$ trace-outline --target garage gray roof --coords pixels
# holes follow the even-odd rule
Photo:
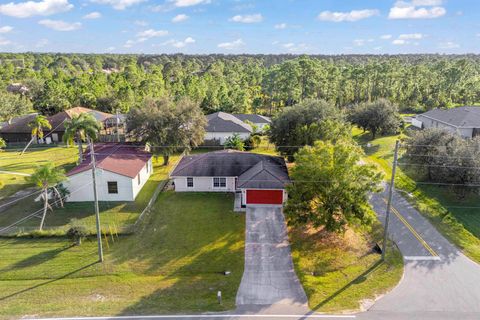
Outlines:
[[[442,122],[458,127],[480,128],[480,107],[472,106],[466,106],[449,109],[434,109],[420,115],[418,117],[424,116]]]
[[[284,189],[285,185],[290,182],[288,171],[284,159],[280,157],[230,150],[223,150],[207,153],[184,156],[171,174],[172,177],[238,177],[238,188]]]
[[[217,112],[206,116],[208,122],[206,132],[224,132],[251,133],[252,131],[251,126],[245,123],[239,119],[232,115],[224,112]]]
[[[253,123],[263,123],[267,124],[271,123],[271,119],[268,117],[260,115],[254,114],[234,114],[232,115],[242,121],[247,121],[247,120]]]

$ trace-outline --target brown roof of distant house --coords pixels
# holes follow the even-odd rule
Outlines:
[[[94,148],[97,168],[115,173],[132,178],[136,177],[141,170],[152,156],[149,152],[145,151],[143,146],[130,145],[113,143],[99,143],[94,145]],[[66,176],[71,176],[91,169],[91,158],[89,148],[85,152],[86,156],[82,163],[68,172]]]
[[[73,117],[82,113],[89,113],[93,115],[98,121],[103,122],[108,119],[115,116],[114,115],[91,109],[82,107],[76,107],[60,112],[47,118],[53,128],[48,132],[64,132],[65,130],[64,122],[71,119]],[[35,118],[36,114],[31,114],[19,120],[15,119],[12,123],[1,128],[0,129],[0,133],[30,133],[31,129],[29,123]]]

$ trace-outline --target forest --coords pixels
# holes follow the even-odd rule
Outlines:
[[[176,100],[186,97],[199,104],[205,113],[219,111],[275,115],[286,106],[290,106],[306,99],[321,99],[340,107],[344,107],[385,98],[399,106],[400,110],[406,112],[419,112],[440,107],[452,107],[458,105],[470,105],[480,102],[480,55],[354,55],[324,56],[266,55],[144,55],[77,54],[0,53],[0,99],[3,110],[15,95],[16,102],[47,115],[75,106],[82,106],[109,112],[127,112],[147,98],[169,97]],[[0,120],[13,116],[12,111],[0,113]]]

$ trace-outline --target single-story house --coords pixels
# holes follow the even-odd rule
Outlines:
[[[241,206],[264,204],[273,205],[281,205],[287,200],[286,186],[290,181],[286,164],[282,157],[230,150],[223,150],[207,153],[183,156],[170,175],[173,181],[176,192],[229,192],[241,194]]]
[[[227,138],[237,134],[243,139],[247,139],[253,131],[250,125],[240,120],[236,117],[231,114],[223,112],[217,112],[206,116],[208,124],[205,130],[205,140],[207,144],[216,143],[222,145],[224,144]]]
[[[256,114],[234,114],[232,115],[244,122],[250,122],[254,124],[258,129],[261,133],[263,131],[265,127],[270,125],[272,120],[268,117]]]
[[[434,128],[441,128],[466,138],[471,138],[480,134],[480,107],[470,106],[465,106],[449,109],[434,109],[416,116],[412,121],[412,125],[421,129]]]
[[[44,133],[45,137],[45,141],[48,140],[51,142],[61,142],[65,129],[64,122],[73,118],[72,117],[82,113],[90,113],[99,121],[103,123],[109,119],[116,116],[111,114],[110,114],[82,107],[76,107],[58,113],[47,118],[52,127],[50,130],[45,129]],[[13,119],[10,123],[5,125],[0,128],[0,136],[8,143],[28,143],[31,139],[31,128],[28,124],[38,115],[35,113]]]
[[[94,145],[97,171],[96,180],[98,197],[99,201],[134,201],[136,197],[149,178],[153,171],[152,161],[152,157],[151,153],[146,151],[144,146],[112,143],[98,143]],[[92,167],[89,147],[85,152],[86,156],[84,160],[76,167],[69,171],[66,175],[69,179],[62,184],[71,192],[66,202],[74,202],[93,201],[94,199],[92,180]]]

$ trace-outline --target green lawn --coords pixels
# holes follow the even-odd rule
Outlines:
[[[393,246],[389,247],[385,262],[381,262],[380,255],[372,251],[373,245],[380,240],[382,227],[378,223],[373,227],[374,231],[356,232],[350,229],[343,235],[332,234],[323,231],[317,232],[308,228],[290,229],[290,238],[292,246],[292,255],[296,271],[308,297],[310,309],[321,312],[330,312],[351,311],[361,309],[363,302],[368,299],[375,299],[375,297],[388,291],[398,283],[403,273],[403,261],[399,250]]]
[[[0,170],[5,171],[9,171],[25,173],[29,174],[33,173],[37,165],[44,164],[48,162],[53,162],[57,166],[66,170],[72,169],[75,165],[78,157],[78,149],[75,147],[52,147],[50,148],[34,148],[30,149],[21,156],[20,153],[17,149],[11,150],[0,151]],[[24,188],[29,185],[28,184],[23,176],[0,173],[0,182],[2,182],[4,186],[0,188],[0,198],[7,197]]]
[[[35,239],[16,238],[0,240],[0,318],[19,318],[23,316],[83,316],[149,314],[214,311],[226,310],[234,308],[235,295],[243,273],[244,255],[244,216],[233,213],[233,196],[229,194],[205,193],[182,193],[166,192],[161,194],[151,213],[143,223],[139,232],[133,235],[116,238],[114,243],[109,236],[108,244],[103,240],[107,258],[103,264],[96,263],[96,243],[92,239],[79,246],[71,247],[69,242],[61,238]],[[218,305],[216,295],[219,289],[223,295],[223,305]],[[229,269],[231,274],[226,276],[221,273]]]
[[[146,206],[154,191],[159,183],[166,180],[170,171],[179,158],[178,156],[172,156],[169,166],[163,166],[163,159],[159,159],[153,158],[153,173],[142,189],[134,202],[100,202],[100,207],[102,224],[105,232],[113,231],[122,232],[130,232],[134,224],[142,211]],[[80,202],[76,203],[65,203],[64,208],[54,208],[53,212],[48,211],[45,223],[46,229],[62,232],[66,231],[72,218],[77,219],[81,224],[85,225],[90,232],[95,232],[95,219],[93,202]],[[0,227],[7,226],[32,213],[42,209],[42,203],[32,201],[38,195],[34,195],[16,203],[0,214]],[[28,232],[37,228],[39,224],[39,218],[33,218],[22,223],[13,231],[18,232]],[[48,154],[54,152],[50,150]]]
[[[450,188],[443,186],[439,186],[422,184],[418,184],[411,178],[412,174],[407,175],[408,168],[399,166],[396,177],[396,188],[410,194],[406,199],[416,206],[422,214],[428,218],[436,228],[473,260],[480,263],[480,219],[477,208],[454,208],[457,207],[477,207],[480,202],[480,195],[471,194],[467,198],[461,199],[455,196]],[[379,137],[372,141],[369,133],[363,134],[360,129],[354,128],[353,133],[356,140],[363,145],[367,156],[367,160],[377,164],[385,173],[386,179],[390,179],[395,141],[402,136],[393,136]],[[370,142],[370,147],[364,146]]]

